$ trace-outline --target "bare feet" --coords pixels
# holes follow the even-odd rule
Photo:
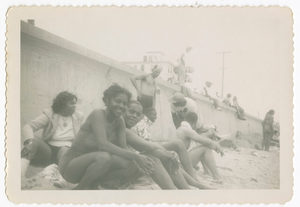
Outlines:
[[[220,180],[215,180],[212,182],[222,185],[224,182],[223,181],[219,179]]]

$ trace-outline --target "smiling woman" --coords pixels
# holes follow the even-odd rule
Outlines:
[[[118,187],[122,182],[122,178],[130,175],[140,168],[141,170],[151,171],[153,167],[153,161],[150,157],[143,155],[139,155],[135,153],[128,151],[126,141],[125,124],[123,119],[121,116],[126,110],[131,97],[131,93],[118,85],[113,85],[103,92],[103,100],[106,106],[106,109],[96,109],[90,114],[78,133],[71,147],[66,153],[60,161],[59,168],[61,175],[68,181],[72,183],[79,183],[73,190],[79,190],[94,189],[105,180],[105,184],[117,182]],[[116,182],[115,177],[119,179]]]

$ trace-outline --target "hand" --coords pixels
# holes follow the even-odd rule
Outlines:
[[[164,149],[164,153],[163,156],[165,156],[161,159],[167,159],[165,160],[169,159],[172,159],[177,156],[175,156],[175,155],[168,151]]]
[[[21,152],[21,157],[25,157],[29,160],[32,160],[34,155],[35,149],[36,147],[34,141],[31,141],[29,142],[25,145],[24,146]]]
[[[154,166],[153,168],[154,163],[155,163],[153,159],[147,156],[143,155],[138,155],[137,159],[136,160],[136,164],[137,162],[140,171],[145,173],[147,174],[151,174],[154,170]]]
[[[218,154],[219,152],[222,157],[225,155],[223,150],[219,143],[216,143],[216,149],[215,150]]]

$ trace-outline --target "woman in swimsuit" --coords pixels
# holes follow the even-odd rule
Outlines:
[[[118,85],[113,85],[103,92],[104,95],[103,100],[106,106],[106,110],[100,109],[96,109],[90,114],[78,133],[71,147],[60,160],[59,167],[60,172],[64,179],[72,183],[79,183],[73,190],[80,190],[89,189],[93,183],[98,183],[106,174],[111,173],[105,178],[106,182],[110,177],[121,177],[129,175],[133,173],[138,169],[145,171],[152,171],[154,162],[150,157],[132,152],[127,150],[125,124],[123,119],[121,116],[125,111],[131,98],[130,92]]]

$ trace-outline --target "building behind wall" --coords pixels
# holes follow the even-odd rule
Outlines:
[[[176,83],[177,77],[178,76],[174,73],[173,69],[175,66],[172,62],[165,60],[165,54],[159,51],[147,51],[143,56],[143,60],[141,61],[131,61],[123,62],[126,64],[134,68],[142,71],[146,73],[150,73],[152,72],[152,68],[156,65],[162,68],[162,71],[160,76],[159,76],[162,80],[173,83]]]
[[[152,72],[152,68],[156,65],[162,68],[162,71],[160,76],[159,77],[163,80],[174,84],[178,83],[178,77],[176,73],[175,75],[174,68],[176,65],[169,61],[165,59],[165,55],[163,52],[159,51],[147,51],[143,56],[143,57],[142,61],[130,61],[122,62],[134,68],[144,72],[146,73],[150,73]],[[186,67],[185,69],[186,74],[185,85],[191,88],[192,89],[193,76],[194,70],[192,67]]]

